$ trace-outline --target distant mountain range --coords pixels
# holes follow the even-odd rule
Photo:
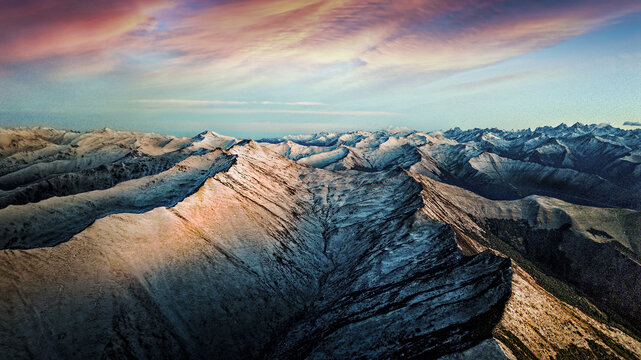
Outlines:
[[[291,159],[320,168],[335,170],[350,169],[373,171],[399,166],[440,181],[464,187],[490,199],[501,200],[517,199],[532,194],[550,196],[580,204],[596,206],[641,209],[641,129],[627,131],[607,125],[585,125],[577,123],[569,127],[565,125],[522,130],[479,129],[463,130],[457,128],[441,133],[402,132],[396,133],[385,132],[322,133],[313,135],[287,136],[281,139],[263,139],[267,147]]]
[[[77,132],[45,128],[0,128],[0,294],[0,353],[9,358],[283,358],[600,359],[641,359],[641,131],[578,123],[530,130],[454,129],[443,132],[388,131],[292,135],[276,139],[242,140],[207,131],[190,138],[108,130]]]

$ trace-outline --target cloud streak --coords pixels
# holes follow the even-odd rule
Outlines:
[[[232,108],[226,107],[218,108],[210,106],[243,105],[280,105],[313,107],[322,106],[328,106],[325,103],[304,101],[296,102],[253,101],[204,100],[184,99],[138,99],[133,102],[155,108],[159,107],[182,108],[191,113],[224,114],[289,114],[312,115],[345,116],[366,116],[371,117],[404,116],[403,114],[391,112],[351,110],[307,110],[285,109],[261,108]]]
[[[303,110],[281,109],[259,109],[237,108],[200,108],[187,110],[191,113],[214,114],[287,114],[310,115],[341,116],[352,116],[375,117],[399,117],[404,116],[404,114],[391,112],[367,111],[335,110]]]
[[[209,113],[232,114],[294,114],[317,115],[342,116],[355,116],[378,117],[382,117],[403,116],[403,114],[391,112],[363,111],[329,111],[307,110],[272,109],[238,109],[226,108],[224,109],[207,109],[206,112]]]
[[[205,106],[228,105],[280,105],[303,106],[324,106],[328,104],[320,102],[311,102],[307,101],[293,102],[258,101],[240,101],[218,100],[205,100],[183,99],[140,99],[134,101],[137,103],[164,106]]]
[[[329,64],[359,59],[370,67],[405,67],[415,71],[435,71],[468,69],[499,61],[549,46],[592,30],[626,14],[641,10],[641,4],[633,1],[606,1],[541,3],[533,1],[523,1],[516,5],[507,5],[502,1],[469,0],[456,2],[440,0],[423,1],[409,0],[388,1],[376,0],[312,0],[295,2],[282,0],[244,0],[214,5],[177,21],[176,31],[158,42],[161,48],[183,54],[176,63],[202,63],[215,62],[223,67],[238,64]]]

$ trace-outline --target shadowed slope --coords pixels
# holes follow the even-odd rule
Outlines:
[[[602,319],[608,318],[588,301],[567,281],[590,295],[590,299],[602,307],[606,306],[617,321],[634,328],[634,322],[622,321],[633,316],[638,302],[621,300],[638,298],[639,268],[634,261],[640,240],[636,232],[639,223],[626,218],[640,218],[639,212],[625,209],[592,208],[569,204],[555,199],[533,197],[515,201],[492,201],[457,187],[441,183],[417,174],[411,174],[423,184],[422,196],[426,205],[423,210],[429,217],[451,225],[456,232],[459,245],[468,254],[480,253],[488,246],[515,259],[512,293],[501,322],[495,331],[496,338],[500,340],[507,353],[511,353],[518,359],[577,358],[619,358],[630,359],[641,358],[641,342],[620,330],[603,324],[587,316],[584,312]],[[549,268],[543,257],[543,253],[564,255],[564,260],[556,263],[566,265],[569,272],[560,274]],[[595,219],[599,219],[599,226],[615,236],[610,239],[604,239],[589,232],[595,225]],[[522,223],[522,232],[512,233],[509,226],[492,226],[495,222],[508,220]],[[572,223],[559,245],[552,235],[558,228]],[[542,288],[517,262],[526,267],[552,294]],[[580,307],[583,312],[562,302],[558,298]],[[597,256],[592,255],[595,247],[601,249]],[[610,286],[607,292],[594,290]],[[619,279],[613,282],[606,274]],[[612,293],[613,297],[600,297]]]

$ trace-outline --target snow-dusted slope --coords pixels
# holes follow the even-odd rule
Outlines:
[[[113,213],[134,212],[146,211],[159,206],[171,206],[193,192],[210,176],[229,167],[234,161],[234,157],[218,150],[204,155],[193,156],[176,164],[170,169],[158,174],[121,182],[114,186],[103,190],[96,190],[68,196],[48,198],[39,202],[20,205],[11,205],[0,210],[0,248],[20,248],[24,249],[54,245],[67,240],[72,236],[91,224],[94,220]]]
[[[543,196],[522,196],[549,189],[551,178],[570,184],[558,193],[573,200],[586,193],[591,204],[602,200],[603,191],[635,191],[633,186],[615,183],[576,166],[565,168],[500,154],[488,147],[511,148],[512,139],[533,134],[529,131],[487,135],[474,142],[462,135],[380,131],[293,136],[258,143],[206,132],[189,139],[105,130],[84,134],[37,127],[33,129],[0,129],[0,199],[5,204],[0,214],[0,336],[0,354],[10,358],[428,358],[458,359],[641,358],[641,343],[618,328],[602,323],[623,312],[634,320],[638,312],[640,214],[636,210],[586,207]],[[485,181],[488,189],[498,186],[513,188],[515,201],[493,201],[451,184],[467,186],[465,179]],[[571,146],[560,140],[541,142],[530,136],[526,147],[553,154]],[[620,159],[635,160],[631,134],[609,131],[632,151]],[[523,180],[531,166],[537,169],[528,184]],[[603,126],[595,136],[608,137]],[[611,297],[597,297],[599,289]]]
[[[570,127],[542,128],[534,130],[505,131],[497,129],[454,130],[428,135],[419,133],[397,134],[383,131],[373,133],[363,132],[333,135],[318,148],[319,140],[328,136],[288,137],[299,147],[314,142],[315,157],[319,158],[338,149],[356,145],[342,143],[340,139],[358,138],[360,157],[364,158],[387,151],[387,167],[396,166],[407,169],[413,176],[426,185],[425,211],[428,216],[451,225],[457,232],[460,244],[465,251],[472,253],[489,246],[517,257],[550,291],[600,319],[609,318],[639,332],[641,294],[641,213],[633,210],[609,208],[613,206],[634,209],[641,209],[640,178],[637,155],[641,150],[641,132],[616,129],[609,126],[576,124]],[[338,157],[335,162],[328,161],[315,166],[327,168],[362,168],[347,165]],[[493,199],[519,199],[512,201],[493,201],[462,189],[464,188]],[[539,345],[538,358],[554,355],[556,351],[542,351]],[[562,321],[550,325],[559,334],[563,327]],[[404,147],[406,152],[396,160],[395,151]],[[265,146],[282,146],[282,142],[270,140]],[[590,326],[576,325],[583,328],[582,334],[593,332]],[[383,170],[370,162],[368,171]],[[381,145],[387,143],[398,145],[387,149]],[[520,284],[533,283],[522,278]],[[569,204],[548,196],[567,200]],[[599,208],[572,204],[602,206]],[[421,156],[416,161],[415,150]],[[305,163],[306,156],[297,160]],[[603,345],[597,337],[594,342]]]
[[[445,132],[444,136],[466,144],[472,144],[484,151],[488,151],[507,158],[535,163],[545,166],[571,169],[584,173],[597,175],[618,185],[638,192],[641,188],[641,164],[636,158],[641,150],[641,130],[623,130],[604,124],[585,125],[577,123],[569,127],[563,124],[556,127],[543,127],[532,130],[507,131],[496,129],[473,129],[464,131],[455,129]]]
[[[327,134],[323,133],[312,136],[291,136],[280,139],[264,139],[259,142],[270,149],[293,160],[320,168],[335,170],[356,169],[356,170],[373,171],[382,170],[397,167],[409,167],[422,159],[417,147],[428,144],[456,143],[441,136],[432,136],[422,133],[400,133],[383,131],[375,132],[358,131],[358,132],[341,134],[335,133]]]
[[[86,133],[77,133],[46,128],[0,129],[0,153],[4,154],[0,161],[0,186],[5,186],[0,192],[0,248],[28,248],[53,245],[66,240],[89,225],[96,219],[111,213],[145,211],[161,205],[172,205],[197,189],[207,177],[227,168],[233,163],[233,156],[224,153],[212,145],[231,145],[229,138],[210,133],[200,134],[193,138],[176,138],[150,134],[112,131],[108,129]]]
[[[168,170],[181,161],[193,155],[203,155],[225,145],[230,146],[235,140],[212,133],[204,133],[192,138],[177,138],[151,134],[127,132],[119,132],[107,129],[85,133],[70,132],[46,128],[16,128],[0,129],[0,180],[0,209],[12,204],[16,205],[36,202],[55,196],[65,196],[95,190],[107,189],[121,182],[155,174]]]

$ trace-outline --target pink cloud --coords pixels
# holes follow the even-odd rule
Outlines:
[[[3,3],[3,7],[0,13],[0,62],[17,63],[61,55],[72,55],[102,51],[109,51],[120,46],[124,36],[138,27],[150,23],[151,12],[170,5],[167,0],[132,0],[97,1],[65,0],[60,1],[48,0],[23,0]]]
[[[354,67],[353,73],[363,75],[382,70],[401,75],[470,69],[501,61],[547,47],[606,25],[627,14],[641,10],[639,1],[594,1],[548,4],[524,1],[515,6],[506,6],[504,1],[476,0],[458,1],[426,0],[312,0],[298,1],[276,0],[244,0],[211,5],[175,20],[171,28],[161,33],[152,45],[155,50],[175,54],[155,76],[179,78],[184,82],[206,79],[232,87],[243,84],[247,86],[266,81],[271,82],[276,78],[283,82],[294,81],[312,74],[322,74],[323,67],[357,62],[366,66]]]
[[[534,1],[524,1],[507,7],[503,1],[479,0],[454,1],[440,0],[245,0],[199,5],[196,9],[165,0],[121,0],[92,2],[76,0],[16,2],[0,13],[0,63],[16,63],[56,56],[74,56],[88,54],[107,57],[120,51],[161,54],[149,76],[176,81],[203,80],[238,82],[254,82],[278,76],[286,82],[285,76],[300,77],[327,65],[358,61],[373,70],[394,68],[405,73],[469,69],[500,61],[552,45],[607,24],[624,15],[641,10],[641,2],[627,0],[568,2],[543,5]],[[118,67],[112,61],[90,61],[96,71]],[[156,28],[154,14],[161,16],[165,26]],[[173,11],[157,12],[172,6]]]

